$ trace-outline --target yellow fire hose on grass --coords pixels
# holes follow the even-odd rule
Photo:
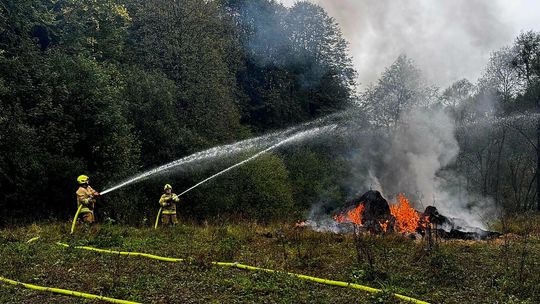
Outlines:
[[[77,249],[81,249],[93,251],[103,253],[108,253],[120,255],[133,256],[140,256],[149,258],[162,261],[171,262],[182,262],[186,261],[184,259],[165,257],[149,254],[146,253],[132,252],[115,251],[109,250],[96,248],[88,246],[71,246],[67,244],[59,242],[55,244],[65,247],[72,247]]]
[[[333,286],[346,287],[373,293],[380,292],[382,290],[362,285],[340,281],[330,280],[289,272],[280,271],[271,269],[255,267],[234,262],[210,262],[214,265],[227,267],[231,267],[248,270],[257,271],[262,271],[272,273],[283,273],[300,279]],[[73,248],[93,251],[103,253],[131,256],[140,256],[162,261],[171,262],[185,262],[185,259],[165,257],[145,253],[118,251],[96,248],[88,246],[73,246]],[[399,294],[394,293],[394,297],[416,304],[430,304],[427,302]],[[66,247],[71,247],[68,244],[57,242],[58,245]]]
[[[78,217],[83,205],[81,204],[80,204],[73,219],[72,226],[71,225],[71,230],[70,234],[73,234],[74,232]]]
[[[162,211],[162,207],[161,206],[157,214],[157,216],[155,222],[154,229],[157,229],[159,223],[159,219]]]
[[[40,236],[35,236],[37,237],[34,237],[30,239],[25,243],[28,243],[29,244],[34,242],[40,239]]]
[[[109,302],[113,303],[128,304],[140,304],[139,302],[135,302],[106,297],[92,294],[75,291],[63,289],[48,287],[19,282],[2,277],[0,277],[0,282],[4,282],[12,285],[19,286],[30,289],[39,291],[43,291],[66,295],[72,296],[89,299],[95,299]]]

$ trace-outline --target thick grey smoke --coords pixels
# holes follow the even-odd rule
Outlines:
[[[477,79],[488,61],[490,52],[510,44],[521,30],[540,29],[540,2],[533,0],[442,0],[438,1],[426,0],[311,0],[323,7],[340,25],[345,37],[350,43],[351,54],[361,84],[366,85],[377,80],[385,67],[390,65],[399,54],[405,53],[417,62],[429,80],[439,86],[444,87],[461,78]],[[296,2],[295,0],[282,0],[281,2],[289,6]]]
[[[351,134],[358,148],[353,150],[349,158],[353,177],[349,186],[350,189],[358,188],[378,190],[391,197],[401,193],[415,195],[419,200],[440,196],[442,182],[437,175],[439,171],[453,162],[459,152],[459,146],[455,136],[455,127],[453,119],[439,107],[430,109],[417,107],[402,113],[396,126],[391,130],[380,130],[367,133]]]
[[[406,193],[411,197],[416,199],[416,207],[421,210],[428,205],[435,205],[443,214],[463,219],[471,226],[484,227],[480,216],[475,209],[480,206],[469,206],[472,201],[476,202],[484,208],[489,204],[489,200],[474,198],[463,189],[457,189],[456,185],[462,184],[462,177],[447,169],[455,160],[459,152],[459,147],[455,134],[455,127],[454,120],[441,108],[426,109],[422,108],[415,108],[402,114],[400,120],[400,127],[391,135],[387,153],[385,153],[378,174],[380,183],[389,194]]]
[[[376,130],[368,132],[357,130],[349,130],[344,136],[349,138],[352,147],[347,161],[351,171],[351,177],[345,186],[353,192],[358,191],[357,195],[369,189],[378,190],[391,202],[395,202],[397,195],[402,193],[409,198],[416,209],[422,211],[429,205],[434,205],[442,214],[463,220],[460,224],[465,227],[485,227],[484,216],[493,209],[491,200],[472,193],[468,193],[464,187],[466,179],[450,169],[460,150],[455,133],[456,129],[454,120],[442,107],[415,107],[402,113],[395,128],[391,130]],[[321,216],[320,205],[315,204],[310,212],[310,224],[314,229],[335,231],[336,227],[328,218]]]
[[[422,193],[425,197],[430,198],[439,194],[441,182],[437,176],[438,171],[450,164],[457,157],[459,150],[459,146],[454,134],[454,124],[452,119],[441,110],[431,110],[413,109],[402,114],[398,129],[391,135],[388,150],[384,155],[382,160],[384,168],[380,174],[385,189],[391,193],[407,192],[412,193]]]

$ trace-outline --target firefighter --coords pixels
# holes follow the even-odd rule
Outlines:
[[[100,193],[94,190],[89,184],[89,177],[85,175],[80,175],[77,179],[79,186],[78,190],[76,191],[77,199],[77,207],[82,206],[80,212],[80,216],[84,223],[92,224],[95,220],[94,213],[94,206],[96,202],[96,198],[100,196]]]
[[[160,197],[159,203],[162,208],[162,212],[161,219],[163,224],[167,226],[170,222],[172,225],[176,225],[178,223],[176,215],[176,203],[179,203],[180,199],[176,194],[172,193],[172,187],[169,183],[164,186],[164,194]]]

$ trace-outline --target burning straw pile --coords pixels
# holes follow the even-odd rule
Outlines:
[[[460,219],[452,218],[442,215],[438,211],[434,206],[428,206],[424,212],[419,212],[412,207],[410,201],[402,194],[398,195],[397,200],[397,204],[391,205],[384,198],[379,191],[370,190],[359,197],[348,202],[344,210],[334,216],[334,220],[339,224],[340,232],[350,232],[353,226],[363,231],[375,234],[380,234],[396,232],[413,237],[419,237],[434,233],[438,236],[444,238],[472,239],[476,240],[493,238],[500,235],[500,233],[488,231],[475,227],[469,227],[463,223]]]

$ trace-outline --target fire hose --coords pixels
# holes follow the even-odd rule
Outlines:
[[[71,227],[70,234],[73,234],[75,230],[75,228],[78,218],[80,212],[83,206],[81,203],[78,208],[74,216]],[[158,211],[154,227],[154,229],[157,229],[159,222],[159,218],[162,212],[162,207],[160,207],[159,211]]]
[[[83,206],[83,204],[80,204],[78,207],[78,208],[73,219],[72,225],[71,228],[70,234],[73,234],[75,229],[76,223],[78,219],[79,214]],[[94,196],[98,196],[99,198],[100,194],[98,193]],[[92,198],[92,196],[89,197]]]
[[[139,302],[135,302],[123,300],[102,296],[86,293],[64,289],[48,287],[19,282],[14,280],[8,279],[0,276],[0,282],[2,282],[17,286],[22,286],[22,287],[34,290],[50,292],[60,294],[72,296],[89,299],[95,299],[109,302],[113,303],[126,304],[140,304]]]
[[[255,271],[261,271],[271,273],[283,273],[300,279],[333,286],[346,287],[373,293],[381,292],[382,290],[358,284],[315,277],[295,273],[264,268],[241,264],[236,262],[211,262],[211,264],[219,266],[230,267]],[[166,262],[185,262],[186,259],[166,257],[145,253],[135,252],[118,251],[96,248],[88,246],[71,246],[64,243],[58,242],[55,244],[65,247],[69,247],[103,253],[107,253],[119,255],[134,256],[139,256]],[[430,304],[427,302],[399,294],[395,293],[393,294],[396,298],[416,304]]]
[[[34,242],[40,239],[40,236],[35,236],[37,237],[34,237],[30,239],[25,243],[28,243],[29,244]]]
[[[154,229],[157,229],[159,221],[160,216],[162,211],[162,207],[161,206],[157,214],[157,216],[155,222]]]
[[[72,226],[71,225],[71,230],[70,234],[73,234],[75,229],[75,225],[76,225],[79,214],[83,206],[84,205],[80,204],[77,210],[73,219]]]

